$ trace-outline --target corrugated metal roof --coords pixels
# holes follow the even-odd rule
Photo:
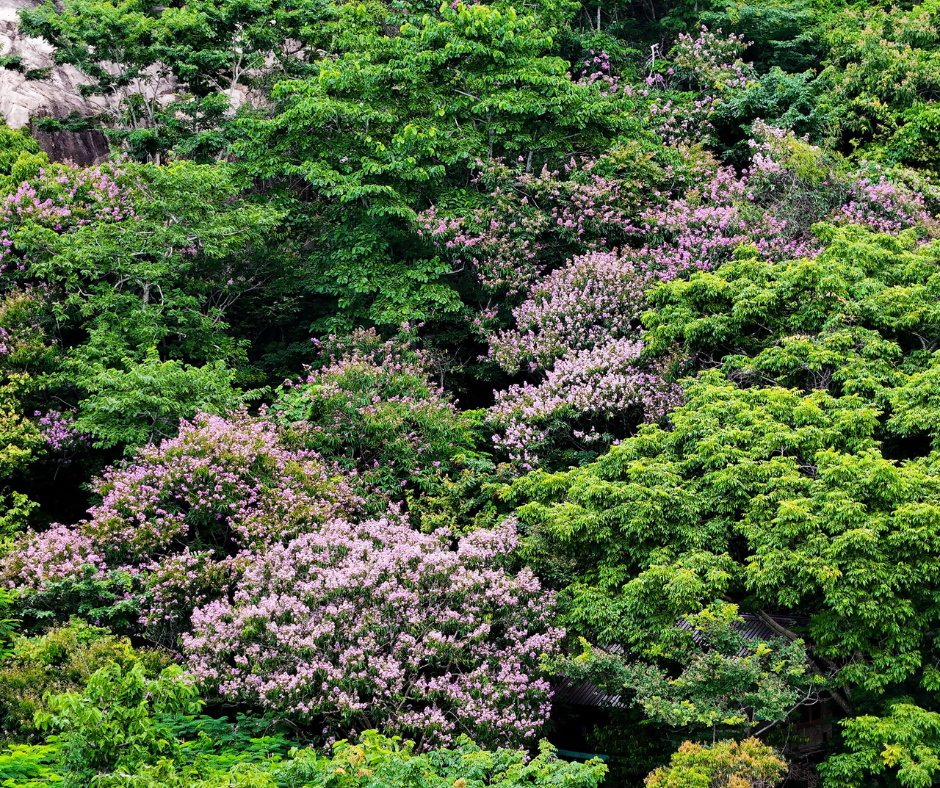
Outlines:
[[[622,701],[619,696],[605,693],[598,687],[588,683],[577,685],[565,677],[558,677],[553,684],[555,697],[574,705],[611,708],[624,708],[628,705]],[[741,621],[733,626],[745,639],[755,641],[765,641],[781,637],[776,631],[755,615],[749,614],[740,614]],[[769,617],[779,624],[789,629],[796,625],[807,623],[808,619],[804,617],[771,615]],[[601,647],[609,653],[627,653],[619,643]],[[684,619],[679,620],[677,627],[684,630],[692,630],[691,625]],[[701,642],[703,635],[697,631],[692,631],[692,637],[697,642]],[[749,651],[742,647],[737,656],[745,656]]]
[[[626,706],[617,695],[608,695],[595,685],[587,683],[579,685],[574,684],[569,678],[559,677],[553,686],[555,697],[573,705],[610,708],[625,708]]]
[[[745,640],[767,641],[781,637],[777,632],[757,616],[752,614],[740,614],[741,621],[732,625]],[[770,618],[783,627],[790,629],[796,624],[806,623],[808,619],[801,617],[771,615]],[[699,631],[693,630],[692,635],[694,641],[699,644],[705,636]],[[691,626],[685,619],[681,619],[678,624],[678,628],[685,630],[691,630]],[[743,648],[738,652],[738,656],[745,656],[749,649]]]

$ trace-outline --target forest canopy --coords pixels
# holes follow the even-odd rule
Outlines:
[[[940,786],[940,4],[800,0],[557,0],[425,3],[420,0],[50,0],[20,10],[20,31],[50,44],[56,65],[77,68],[105,111],[0,127],[0,787],[127,788],[549,788],[736,788]],[[42,135],[94,133],[106,137],[110,154],[89,167],[49,158]],[[14,52],[0,66],[23,70]]]

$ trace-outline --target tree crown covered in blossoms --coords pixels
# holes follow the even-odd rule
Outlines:
[[[501,563],[516,544],[515,524],[470,533],[452,546],[452,535],[445,530],[425,535],[393,517],[356,524],[337,519],[312,532],[250,558],[230,600],[220,599],[194,611],[192,633],[182,637],[192,674],[230,701],[245,701],[312,721],[325,721],[328,730],[363,730],[377,725],[431,745],[452,743],[458,733],[472,733],[477,740],[493,746],[516,746],[532,741],[550,712],[551,689],[538,668],[541,658],[555,654],[564,631],[551,626],[552,597],[527,568],[510,575]]]

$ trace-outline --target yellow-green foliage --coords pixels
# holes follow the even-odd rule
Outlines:
[[[171,662],[167,654],[151,650],[135,650],[127,639],[113,636],[105,629],[74,621],[68,625],[54,627],[42,636],[16,638],[12,656],[0,669],[0,725],[12,735],[24,737],[34,730],[33,721],[34,712],[45,708],[44,694],[54,695],[82,689],[92,674],[112,662],[127,669],[140,662],[148,674],[156,674]]]
[[[43,447],[43,439],[35,425],[23,417],[18,397],[28,383],[28,376],[21,374],[11,375],[8,382],[0,386],[0,479],[6,478],[25,467]]]
[[[40,323],[40,314],[44,306],[41,297],[35,289],[11,289],[0,298],[0,346],[2,350],[0,366],[4,371],[19,372],[30,372],[40,369],[43,362],[50,360],[54,352],[51,346],[47,344],[45,334]]]
[[[918,166],[937,167],[937,112],[932,100],[940,84],[940,33],[938,29],[940,6],[935,0],[927,0],[906,11],[895,8],[888,14],[883,8],[870,8],[863,4],[842,13],[827,35],[830,57],[820,79],[823,91],[817,110],[827,116],[830,133],[842,139],[850,139],[853,148],[864,150],[866,156],[883,156]]]
[[[49,165],[48,157],[41,151],[37,142],[24,130],[16,130],[9,128],[0,118],[0,196],[13,191],[17,185],[36,175],[41,167]]]
[[[770,788],[777,785],[786,771],[786,764],[772,749],[754,738],[739,743],[734,741],[723,741],[710,747],[686,741],[673,756],[668,766],[659,768],[645,779],[646,788]]]

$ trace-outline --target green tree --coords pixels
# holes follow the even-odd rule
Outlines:
[[[54,289],[58,297],[46,301],[57,323],[81,328],[88,340],[71,351],[93,363],[113,364],[129,354],[143,357],[154,344],[172,357],[206,361],[236,357],[239,345],[226,334],[225,308],[265,279],[265,272],[254,267],[252,257],[279,219],[278,211],[238,200],[238,190],[227,168],[179,164],[171,167],[114,167],[82,179],[82,189],[112,189],[113,198],[101,190],[94,192],[104,202],[87,221],[76,215],[84,196],[61,196],[72,223],[21,217],[15,226],[14,251],[25,259],[25,276]],[[40,197],[57,201],[63,186],[54,171],[34,185]]]
[[[383,785],[398,788],[419,783],[430,788],[464,788],[469,785],[486,785],[495,788],[515,788],[562,785],[572,788],[595,788],[603,781],[607,768],[598,758],[583,764],[562,762],[547,741],[541,741],[538,756],[529,760],[524,751],[510,749],[484,750],[474,744],[465,736],[460,736],[454,748],[415,753],[413,741],[400,742],[399,737],[388,738],[375,731],[365,731],[357,742],[343,740],[334,745],[332,757],[322,757],[312,750],[300,751],[276,773],[279,783],[292,788],[330,786],[337,788],[378,788]]]
[[[12,653],[10,643],[16,632],[20,620],[10,617],[0,618],[0,662],[5,661]],[[9,608],[13,607],[14,596],[11,591],[4,589],[0,593],[0,615],[6,616]]]
[[[824,225],[816,227],[827,247],[818,258],[774,261],[760,260],[741,249],[741,257],[713,271],[670,283],[651,292],[651,311],[644,316],[651,353],[666,353],[677,349],[699,369],[719,365],[726,375],[746,385],[777,384],[809,392],[822,389],[836,395],[854,395],[881,409],[890,408],[889,393],[907,380],[906,374],[928,368],[930,352],[940,340],[940,313],[936,296],[940,289],[940,276],[936,248],[919,243],[916,229],[895,238],[855,227],[836,228]]]
[[[9,657],[0,668],[0,718],[9,738],[25,739],[35,732],[34,713],[48,708],[43,696],[82,691],[93,673],[113,662],[126,670],[138,663],[142,664],[149,676],[153,677],[170,662],[169,655],[158,651],[134,650],[127,639],[114,637],[107,629],[91,626],[76,619],[65,625],[55,626],[43,634],[31,637],[19,636],[14,638]]]
[[[140,445],[175,436],[181,419],[192,419],[199,411],[218,414],[237,409],[248,400],[259,396],[259,392],[243,392],[234,385],[234,372],[219,361],[200,367],[189,366],[175,360],[161,361],[155,348],[151,348],[143,362],[138,363],[126,358],[122,369],[100,365],[82,369],[82,383],[89,396],[79,404],[81,416],[74,422],[75,429],[88,434],[98,449],[122,445],[129,451]]]
[[[54,769],[55,749],[54,745],[22,745],[12,744],[0,753],[0,783],[6,788],[37,788],[58,783],[61,779]]]
[[[736,606],[725,603],[718,603],[684,618],[680,636],[662,644],[664,653],[658,655],[666,668],[647,661],[631,659],[583,644],[585,650],[578,657],[561,659],[552,667],[577,682],[589,681],[605,688],[609,694],[632,700],[654,722],[696,732],[711,731],[713,744],[718,732],[761,734],[788,717],[801,703],[817,699],[817,688],[807,670],[806,655],[802,642],[777,638],[767,641],[749,640],[742,635]]]
[[[52,167],[30,184],[33,195],[26,210],[13,214],[10,254],[18,265],[6,273],[12,287],[0,312],[7,341],[7,362],[14,368],[36,368],[32,401],[51,398],[77,412],[82,426],[100,447],[142,442],[172,433],[180,417],[192,416],[199,407],[219,411],[236,406],[248,396],[239,390],[234,365],[244,359],[247,342],[226,320],[246,297],[260,297],[281,273],[278,254],[263,251],[282,215],[276,209],[242,200],[229,168],[181,164],[167,167],[108,165],[88,170]],[[23,330],[24,316],[28,312],[32,325]],[[46,338],[36,349],[36,336]]]
[[[81,88],[84,94],[107,96],[118,106],[95,121],[111,136],[122,142],[136,158],[160,163],[169,150],[199,161],[215,161],[227,146],[226,130],[237,106],[277,77],[302,71],[309,46],[322,41],[315,21],[328,3],[311,0],[296,2],[273,0],[197,0],[166,6],[155,6],[139,0],[70,0],[60,6],[50,3],[22,11],[22,29],[31,35],[42,36],[55,47],[55,62],[76,66],[93,80]]]
[[[100,778],[113,772],[125,770],[132,775],[137,768],[155,765],[162,757],[171,758],[178,753],[179,743],[160,715],[196,712],[201,705],[195,685],[185,679],[182,669],[177,666],[165,668],[157,679],[148,678],[139,662],[125,671],[120,665],[113,663],[94,672],[83,691],[50,696],[46,699],[47,709],[36,712],[35,721],[38,728],[55,732],[58,768],[64,779],[63,786],[83,786],[104,784]]]
[[[936,146],[938,125],[935,99],[940,88],[938,65],[940,37],[937,26],[939,5],[933,0],[928,0],[907,10],[894,9],[890,14],[881,9],[862,6],[844,11],[831,20],[826,40],[829,50],[826,66],[819,79],[824,89],[818,103],[817,113],[824,117],[829,127],[828,131],[838,144],[879,157],[932,168],[937,166]]]
[[[459,310],[461,302],[448,277],[456,272],[449,263],[431,254],[413,230],[417,211],[447,198],[467,200],[466,188],[475,171],[494,158],[523,158],[529,169],[556,164],[572,154],[605,149],[610,138],[637,126],[630,112],[632,100],[592,85],[572,81],[565,61],[551,54],[557,29],[538,25],[540,16],[497,5],[442,5],[440,14],[405,23],[394,36],[377,30],[380,19],[371,5],[351,4],[341,8],[352,32],[340,55],[312,62],[310,78],[279,83],[274,93],[277,111],[273,118],[242,120],[243,139],[233,146],[255,177],[300,179],[315,191],[317,202],[297,208],[312,214],[305,227],[314,251],[313,291],[336,298],[341,315],[367,315],[371,321],[393,324]],[[364,19],[374,20],[362,31]]]
[[[38,144],[25,129],[10,129],[4,121],[0,119],[0,197],[10,193],[22,182],[36,175],[39,168],[49,163],[48,158],[41,150]]]
[[[908,788],[927,788],[936,784],[934,777],[940,769],[940,714],[927,711],[911,703],[902,701],[890,705],[885,716],[866,715],[843,721],[843,738],[848,751],[831,757],[820,767],[825,786],[833,788],[858,788],[869,785],[887,785]]]
[[[321,366],[296,382],[286,381],[269,411],[284,428],[287,440],[355,472],[358,488],[365,497],[379,497],[373,504],[383,511],[389,502],[408,501],[410,512],[420,525],[426,505],[452,512],[455,502],[449,501],[451,484],[459,484],[464,501],[462,512],[468,520],[478,515],[477,506],[487,510],[488,497],[480,492],[479,485],[494,476],[493,464],[480,450],[474,415],[459,412],[454,402],[432,378],[433,357],[425,351],[414,349],[407,333],[385,342],[373,331],[359,331],[345,339],[331,338],[321,346]],[[438,511],[431,519],[439,523],[445,512]]]
[[[878,413],[854,397],[835,398],[821,391],[807,396],[782,388],[741,389],[712,372],[686,383],[686,404],[672,413],[672,431],[647,426],[591,465],[557,474],[534,473],[515,482],[507,495],[525,503],[518,512],[530,530],[529,553],[538,568],[565,585],[566,621],[601,642],[633,643],[642,648],[660,648],[672,638],[676,620],[729,593],[771,611],[779,606],[816,612],[812,626],[817,650],[825,643],[826,658],[849,658],[860,649],[874,661],[860,660],[846,670],[875,683],[903,678],[918,659],[906,655],[928,645],[919,628],[933,616],[929,590],[921,585],[930,575],[934,561],[917,547],[938,512],[936,477],[932,465],[922,463],[896,464],[880,457],[872,437]],[[896,632],[896,615],[911,614],[911,630]],[[865,508],[868,522],[852,524],[849,512]],[[880,479],[895,479],[886,496]]]
[[[42,454],[45,448],[45,442],[35,424],[25,418],[21,411],[21,397],[30,384],[28,376],[21,374],[13,374],[0,388],[0,479],[7,479],[14,474],[21,473],[37,456]]]
[[[46,454],[47,444],[37,425],[23,414],[23,400],[35,383],[24,373],[13,373],[6,376],[6,381],[0,384],[0,489],[0,558],[3,555],[13,535],[26,526],[27,520],[39,505],[19,488],[34,462]],[[12,358],[24,348],[8,336]],[[0,326],[4,317],[4,308],[0,304]],[[25,351],[20,358],[30,356]]]
[[[934,546],[940,536],[939,458],[925,445],[902,437],[917,428],[933,438],[933,421],[923,414],[930,404],[934,345],[940,338],[935,290],[940,284],[935,250],[911,237],[891,237],[860,230],[821,230],[830,245],[818,259],[773,262],[744,258],[659,288],[650,297],[655,310],[644,316],[652,353],[678,352],[690,371],[711,369],[684,381],[686,403],[671,414],[671,429],[645,427],[592,465],[558,474],[535,473],[516,481],[506,495],[519,503],[531,560],[543,575],[562,588],[567,625],[600,643],[622,643],[655,658],[675,636],[675,622],[723,597],[760,616],[785,639],[805,638],[811,671],[832,680],[833,696],[850,715],[855,709],[846,692],[893,693],[910,680],[931,691],[936,627]],[[774,623],[766,614],[787,611],[810,618],[799,634]]]
[[[709,747],[689,742],[684,743],[672,757],[669,766],[662,767],[649,775],[645,781],[646,788],[771,788],[779,783],[786,771],[786,764],[773,749],[752,738],[742,742],[724,741]]]

